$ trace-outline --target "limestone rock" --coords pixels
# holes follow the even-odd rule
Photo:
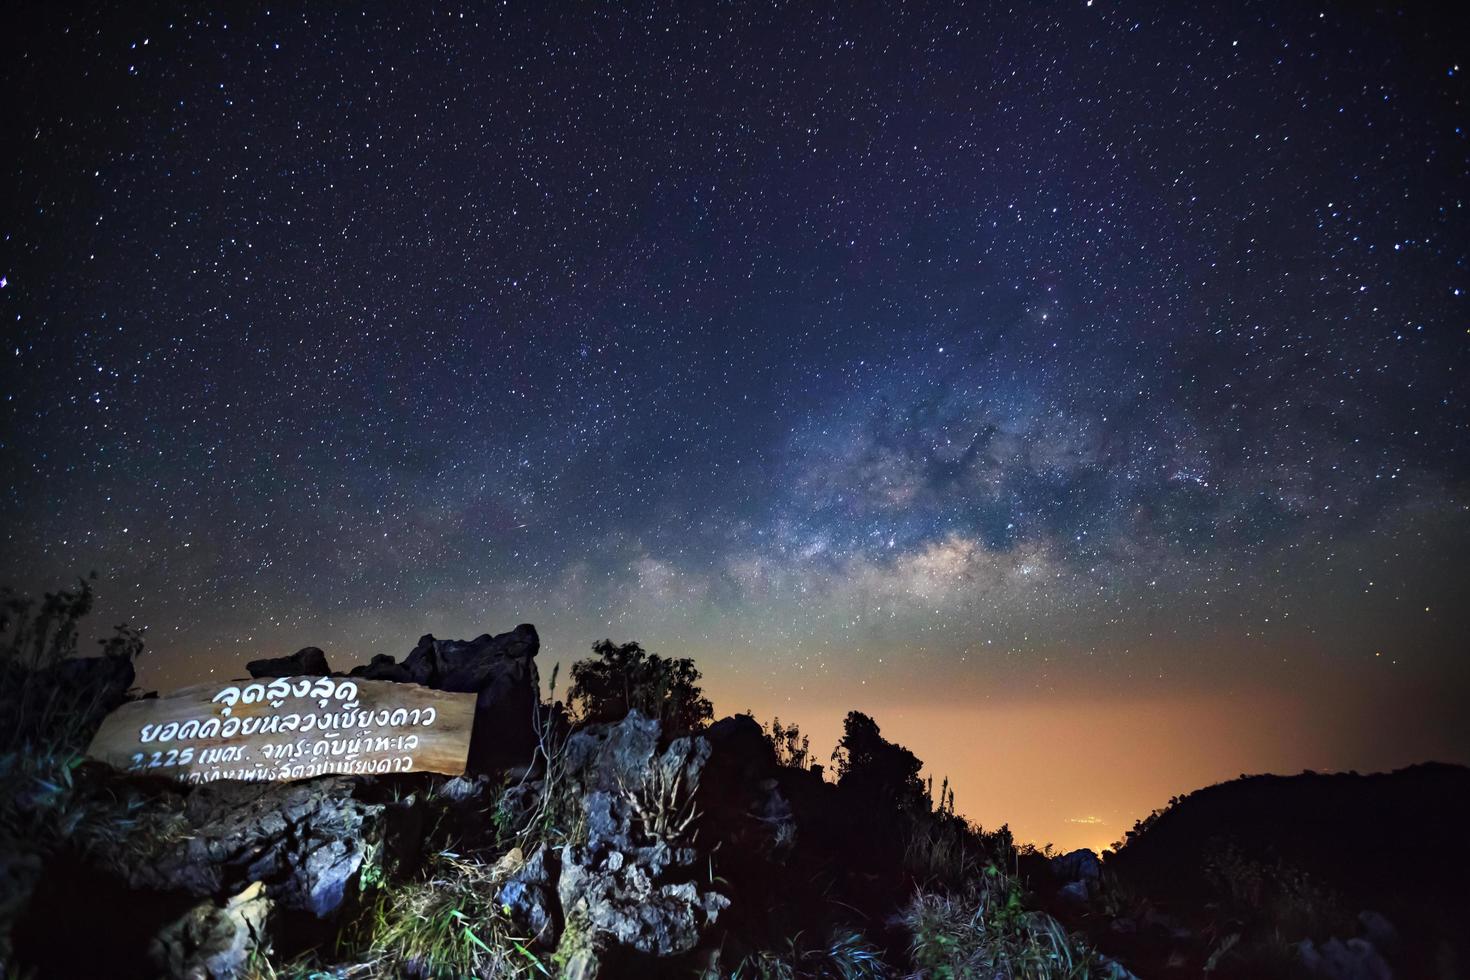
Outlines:
[[[563,852],[562,870],[557,889],[570,932],[582,931],[592,940],[594,949],[609,943],[625,946],[654,956],[673,956],[693,950],[704,927],[714,923],[720,911],[729,906],[729,899],[712,891],[701,891],[693,881],[657,884],[642,865],[611,859],[596,867],[578,863],[570,844]]]
[[[537,849],[528,860],[524,858],[519,848],[515,848],[504,857],[497,869],[496,878],[505,877],[497,896],[498,901],[507,909],[514,920],[528,929],[533,939],[548,946],[554,945],[557,938],[555,916],[555,897],[551,874],[547,866],[548,849],[544,846]]]
[[[132,845],[112,857],[117,871],[135,888],[181,891],[200,896],[215,895],[253,881],[263,882],[271,898],[282,908],[307,910],[320,918],[335,913],[368,859],[376,860],[383,829],[383,806],[354,800],[352,779],[331,777],[302,782],[258,783],[223,781],[198,787],[181,800],[174,794],[154,803],[155,812],[143,815],[150,830]]]
[[[1077,882],[1098,882],[1101,877],[1101,864],[1097,854],[1089,849],[1079,849],[1052,859],[1050,863],[1051,872],[1058,881],[1066,883]]]
[[[1371,942],[1358,936],[1344,942],[1334,937],[1318,945],[1308,938],[1298,943],[1298,954],[1302,965],[1310,975],[1328,980],[1392,980],[1393,972]]]
[[[679,738],[659,752],[659,722],[633,711],[620,722],[589,726],[571,735],[562,753],[563,773],[583,807],[587,830],[586,843],[563,846],[556,888],[566,928],[558,951],[569,972],[591,977],[599,951],[618,945],[654,956],[674,956],[693,950],[702,932],[730,902],[725,896],[699,887],[693,879],[697,853],[692,844],[699,815],[696,805],[701,773],[710,755],[710,742],[699,736]]]
[[[539,650],[539,637],[533,625],[523,624],[509,632],[496,635],[484,634],[472,640],[440,640],[431,635],[423,636],[401,664],[385,654],[373,658],[372,663],[352,669],[351,676],[418,684],[444,691],[477,693],[476,716],[469,754],[469,772],[478,774],[527,765],[536,745],[533,720],[540,698],[539,678],[534,659]]]
[[[272,905],[261,882],[254,882],[222,905],[209,901],[201,902],[175,921],[166,925],[150,943],[149,955],[163,975],[171,980],[229,980],[241,975],[252,954],[265,948],[265,925]]]
[[[248,662],[246,668],[251,678],[266,678],[300,676],[326,676],[330,673],[324,653],[320,648],[308,646],[289,656],[284,657],[260,659]]]

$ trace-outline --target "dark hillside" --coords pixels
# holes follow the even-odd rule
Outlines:
[[[1319,976],[1461,977],[1470,958],[1470,899],[1470,850],[1465,843],[1470,821],[1470,768],[1429,762],[1388,773],[1365,775],[1354,773],[1249,776],[1191,792],[1138,823],[1104,865],[1114,885],[1113,914],[1127,908],[1126,916],[1109,921],[1110,948],[1137,963],[1148,959],[1146,930],[1133,925],[1155,923],[1156,963],[1178,958],[1173,947],[1160,957],[1159,933],[1203,937],[1194,968],[1209,962],[1210,951],[1220,951],[1218,975],[1290,975],[1304,964],[1317,964]]]
[[[1389,773],[1363,775],[1351,773],[1250,776],[1194,791],[1137,825],[1107,865],[1161,897],[1181,901],[1198,900],[1214,890],[1208,869],[1222,847],[1233,846],[1240,858],[1289,864],[1358,902],[1373,904],[1388,898],[1454,904],[1468,901],[1464,883],[1470,879],[1470,851],[1465,838],[1470,825],[1470,767],[1427,762]]]

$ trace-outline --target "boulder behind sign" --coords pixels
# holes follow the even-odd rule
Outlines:
[[[251,677],[255,679],[300,676],[326,676],[330,673],[324,653],[319,647],[305,647],[286,657],[261,659],[247,662],[246,668]]]
[[[484,634],[472,640],[437,640],[432,634],[424,635],[401,664],[388,656],[376,656],[370,664],[354,668],[350,675],[370,679],[417,683],[437,690],[477,693],[476,711],[467,771],[472,775],[529,764],[536,742],[532,719],[540,699],[539,678],[534,659],[539,650],[539,637],[533,624],[521,624],[512,631],[496,635]]]

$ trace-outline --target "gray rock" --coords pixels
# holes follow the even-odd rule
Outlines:
[[[494,787],[483,777],[475,778],[463,776],[457,776],[447,779],[438,789],[438,795],[452,803],[462,803],[473,800],[478,800],[493,792]]]
[[[326,676],[330,673],[324,653],[319,647],[305,647],[286,657],[260,659],[248,662],[246,666],[247,671],[252,678],[266,678],[300,676]]]
[[[1089,849],[1079,849],[1061,856],[1051,859],[1050,866],[1053,875],[1061,883],[1082,882],[1099,882],[1101,877],[1101,864],[1097,854]]]
[[[403,667],[397,664],[393,656],[385,654],[374,655],[369,664],[359,666],[352,669],[349,675],[370,680],[386,680],[402,682],[408,682],[409,678],[405,675]]]
[[[611,944],[626,946],[651,955],[672,956],[694,949],[704,928],[715,922],[719,912],[729,905],[727,897],[711,891],[701,891],[693,881],[657,884],[640,864],[612,862],[595,869],[578,862],[576,850],[569,845],[563,851],[558,893],[570,932],[582,932],[595,950]]]
[[[1392,980],[1392,970],[1374,946],[1367,939],[1353,938],[1344,942],[1334,937],[1318,945],[1310,939],[1301,940],[1297,948],[1301,963],[1309,973],[1324,980]]]
[[[564,777],[584,809],[587,842],[563,846],[556,889],[566,927],[558,949],[569,975],[593,976],[600,952],[615,945],[660,957],[688,953],[730,900],[694,883],[692,869],[698,855],[692,844],[699,816],[696,804],[700,775],[710,755],[709,741],[699,736],[679,738],[659,752],[659,722],[634,712],[618,723],[589,726],[569,736],[561,758]]]
[[[216,782],[197,787],[185,799],[171,793],[155,799],[147,812],[136,815],[139,827],[126,846],[104,856],[131,886],[209,896],[238,889],[246,882],[263,881],[273,902],[284,908],[306,910],[322,918],[335,912],[369,859],[377,862],[383,833],[383,806],[354,800],[352,779],[329,777],[301,782],[282,783]]]
[[[548,849],[544,846],[537,849],[529,859],[522,859],[520,849],[515,847],[503,860],[510,873],[497,894],[497,900],[504,906],[515,921],[529,930],[534,941],[553,947],[557,939],[555,919],[555,891],[547,864]]]
[[[209,901],[202,902],[162,929],[150,942],[149,955],[163,976],[176,980],[228,980],[241,976],[253,953],[266,951],[265,926],[271,907],[263,885],[256,881],[222,905]]]
[[[376,655],[370,664],[352,669],[351,676],[419,684],[441,690],[460,692],[479,692],[504,672],[507,663],[530,663],[539,651],[539,637],[533,625],[522,624],[509,632],[496,635],[484,634],[472,640],[440,640],[429,634],[424,635],[401,664],[388,655]]]

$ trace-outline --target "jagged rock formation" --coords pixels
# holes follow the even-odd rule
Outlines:
[[[254,660],[247,663],[246,670],[252,678],[267,678],[301,676],[326,676],[331,674],[324,653],[320,648],[308,646],[289,656]]]
[[[659,753],[659,723],[634,712],[618,723],[574,732],[564,749],[565,772],[583,806],[587,825],[587,842],[563,847],[557,888],[567,932],[580,947],[568,959],[568,972],[578,976],[594,975],[590,965],[608,945],[620,945],[660,957],[691,951],[704,927],[713,923],[729,899],[690,880],[699,854],[691,844],[701,772],[711,753],[708,741],[699,736],[679,738]]]
[[[1310,975],[1325,980],[1392,980],[1394,973],[1377,949],[1367,938],[1353,937],[1345,942],[1332,936],[1319,945],[1310,939],[1304,939],[1297,945],[1301,964]]]
[[[540,699],[539,678],[534,659],[539,651],[539,637],[533,625],[523,623],[510,632],[494,635],[484,634],[472,640],[440,640],[430,635],[423,636],[401,664],[388,654],[374,657],[371,663],[353,669],[350,676],[413,683],[444,691],[477,693],[476,718],[469,756],[469,773],[486,773],[528,764],[536,743],[532,722]]]
[[[187,791],[165,791],[131,806],[141,832],[129,836],[128,846],[100,851],[98,856],[133,889],[181,893],[201,897],[231,894],[253,883],[262,883],[273,903],[279,908],[306,911],[321,919],[337,912],[367,863],[376,859],[383,836],[384,806],[355,799],[355,781],[347,777],[330,777],[289,783],[215,782]]]
[[[555,787],[543,780],[526,788],[525,803],[532,806],[553,791],[574,803],[582,839],[566,843],[557,852],[544,845],[510,872],[499,897],[536,936],[555,943],[567,977],[591,978],[610,953],[630,951],[656,957],[676,956],[692,950],[730,900],[694,878],[699,855],[693,844],[702,771],[710,755],[710,742],[699,736],[679,738],[660,751],[660,723],[633,711],[620,722],[589,726],[570,735],[558,760]]]
[[[1050,873],[1060,885],[1059,896],[1065,901],[1073,903],[1085,903],[1097,894],[1101,885],[1102,866],[1097,854],[1089,849],[1079,849],[1050,860]]]

